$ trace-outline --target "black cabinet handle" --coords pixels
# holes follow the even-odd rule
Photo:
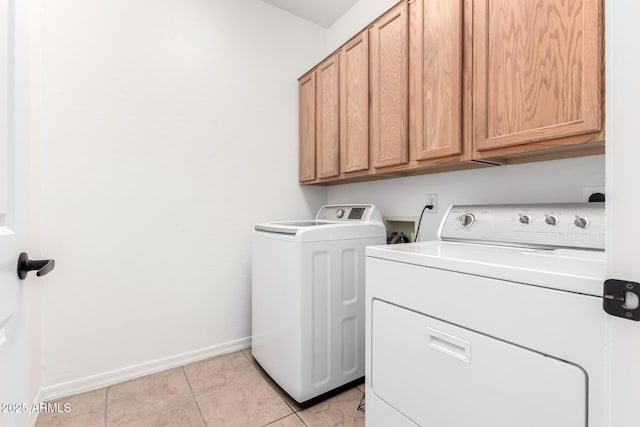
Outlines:
[[[37,276],[41,276],[45,275],[54,269],[55,265],[55,260],[30,260],[26,252],[22,252],[19,256],[18,265],[17,269],[18,277],[22,280],[26,278],[29,271],[37,270]]]

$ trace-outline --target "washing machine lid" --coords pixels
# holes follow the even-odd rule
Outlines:
[[[305,229],[309,227],[315,227],[323,224],[317,221],[313,220],[300,220],[298,221],[288,221],[274,222],[259,224],[255,226],[255,230],[260,231],[293,235],[297,234],[300,231]]]
[[[326,205],[320,208],[314,220],[281,221],[259,224],[254,227],[256,232],[267,233],[273,233],[275,237],[288,238],[298,241],[321,241],[353,239],[379,237],[386,238],[386,230],[379,212],[372,204],[352,204],[350,205]]]
[[[408,244],[367,247],[367,257],[375,258],[485,277],[596,296],[602,296],[606,271],[604,251],[581,250],[560,248],[554,249],[539,249],[444,241],[428,241]],[[452,298],[455,298],[455,291],[452,291]]]
[[[302,242],[309,242],[374,238],[380,238],[380,243],[384,242],[386,238],[386,230],[383,223],[371,222],[343,223],[308,221],[284,221],[282,222],[274,222],[262,224],[255,226],[255,232],[260,233],[267,233],[273,238],[282,238]]]

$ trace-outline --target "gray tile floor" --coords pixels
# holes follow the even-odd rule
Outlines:
[[[100,427],[125,426],[130,427],[167,426],[257,426],[284,427],[307,426],[315,427],[336,426],[364,426],[364,414],[357,409],[364,391],[364,385],[355,387],[306,409],[302,409],[279,389],[255,364],[248,349],[110,386],[106,388],[57,400],[62,405],[69,402],[72,411],[65,413],[41,413],[36,427],[62,426],[67,427]]]

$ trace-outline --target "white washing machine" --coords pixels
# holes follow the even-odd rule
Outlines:
[[[278,385],[301,405],[316,400],[335,389],[361,379],[364,375],[365,247],[386,243],[386,231],[379,212],[373,205],[337,205],[321,207],[314,220],[275,222],[257,225],[254,231],[252,261],[252,353],[254,358]]]
[[[605,277],[604,239],[604,203],[583,204],[452,206],[446,213],[438,233],[439,240],[417,243],[367,248],[366,426],[493,427],[602,427],[607,425],[605,396],[609,381],[606,377],[606,314],[603,310],[603,284]],[[631,309],[637,309],[637,303],[630,302]]]

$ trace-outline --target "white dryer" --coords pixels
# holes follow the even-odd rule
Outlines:
[[[608,386],[606,376],[606,332],[602,298],[605,275],[604,242],[604,204],[579,204],[471,206],[453,206],[446,213],[438,233],[438,241],[367,248],[367,277],[366,426],[509,427],[601,427],[606,425],[605,392]]]
[[[336,205],[321,207],[314,220],[274,222],[256,225],[254,232],[252,255],[252,353],[254,358],[278,385],[300,404],[309,403],[338,388],[360,380],[364,375],[365,247],[386,243],[386,231],[379,212],[373,205]]]

